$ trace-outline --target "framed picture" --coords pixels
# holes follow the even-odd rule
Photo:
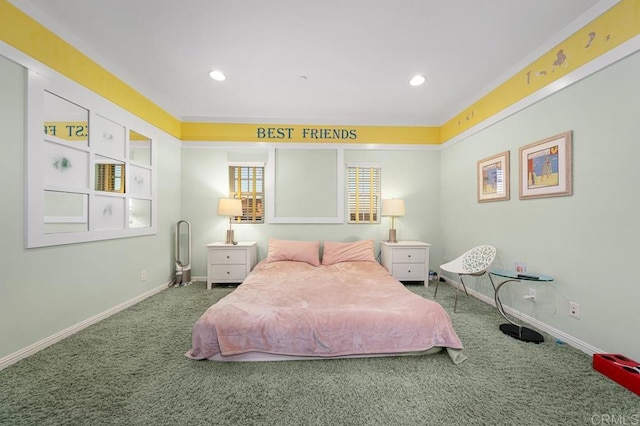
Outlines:
[[[509,174],[510,152],[506,151],[499,154],[484,159],[477,162],[477,186],[478,202],[483,202],[509,200],[510,196]]]
[[[572,131],[567,131],[519,148],[519,182],[520,190],[519,199],[550,197],[572,195]]]

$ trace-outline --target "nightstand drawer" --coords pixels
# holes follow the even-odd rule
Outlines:
[[[237,265],[228,265],[210,264],[211,272],[211,277],[210,277],[213,282],[242,282],[246,277],[247,273],[247,269],[245,264]]]
[[[424,280],[425,272],[425,267],[424,263],[409,264],[403,263],[393,263],[393,276],[397,278],[409,281],[413,280],[422,281]]]
[[[208,258],[210,264],[218,264],[227,265],[238,264],[245,265],[247,261],[247,255],[245,250],[231,249],[226,250],[224,249],[217,250],[213,250],[209,251],[209,260]]]
[[[422,248],[395,248],[392,253],[392,260],[394,264],[394,270],[396,263],[425,263],[426,257],[426,250]]]

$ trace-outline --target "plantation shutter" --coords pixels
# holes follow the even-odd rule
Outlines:
[[[264,165],[244,164],[235,164],[229,166],[229,198],[238,199],[242,200],[242,205],[243,215],[234,218],[234,221],[240,223],[264,223]]]
[[[348,223],[380,223],[381,209],[381,168],[379,165],[367,164],[350,164],[347,166],[348,186]]]

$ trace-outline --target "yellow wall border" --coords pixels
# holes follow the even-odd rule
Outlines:
[[[441,127],[441,142],[445,142],[552,83],[614,48],[640,34],[640,0],[621,0],[620,2],[586,25],[533,62],[488,94],[451,119]]]
[[[360,144],[439,144],[449,140],[577,69],[603,54],[640,34],[640,0],[622,0],[516,74],[491,92],[439,127],[300,125],[277,125],[181,122],[27,15],[5,0],[0,0],[0,39],[10,45],[179,139],[187,141],[270,142],[334,142]],[[315,139],[304,136],[303,128],[324,129],[347,129],[356,131],[357,138],[337,140],[333,138]],[[275,133],[276,137],[260,137],[259,128],[293,129],[286,132],[289,138],[280,138],[280,133]]]
[[[49,67],[91,90],[137,116],[165,131],[175,137],[180,138],[180,121],[153,103],[148,99],[96,63],[65,41],[5,0],[0,0],[0,39],[15,48],[21,51]]]
[[[377,126],[347,126],[325,125],[237,124],[219,123],[182,122],[182,141],[261,142],[304,143],[382,144],[440,144],[440,127]]]

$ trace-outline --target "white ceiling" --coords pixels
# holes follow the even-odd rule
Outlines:
[[[376,125],[440,125],[604,11],[618,0],[273,0],[11,0],[16,5],[180,120],[191,121]],[[414,73],[423,73],[428,81],[421,87],[410,87],[407,82]],[[207,75],[214,68],[225,72],[228,80],[217,83]]]

